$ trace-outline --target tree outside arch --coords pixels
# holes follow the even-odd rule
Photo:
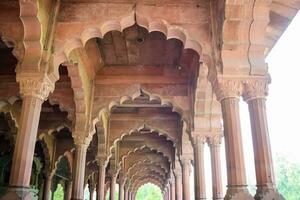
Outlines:
[[[163,200],[161,191],[159,187],[153,184],[149,183],[146,184],[141,186],[138,190],[136,196],[136,200]]]

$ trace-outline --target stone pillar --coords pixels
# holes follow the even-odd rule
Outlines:
[[[40,115],[42,104],[49,94],[54,88],[54,84],[47,78],[38,74],[31,74],[27,77],[26,75],[22,76],[20,74],[16,76],[20,86],[20,93],[23,99],[20,119],[20,123],[16,139],[15,147],[13,155],[11,171],[9,183],[9,187],[7,193],[0,199],[30,199],[31,197],[29,190],[32,166],[35,146]]]
[[[128,200],[132,200],[132,194],[130,188],[128,191]]]
[[[241,199],[246,200],[253,200],[253,197],[249,193],[247,186],[245,169],[243,148],[242,141],[240,121],[239,108],[239,98],[241,93],[242,87],[240,80],[222,79],[218,84],[216,93],[218,99],[221,103],[223,120],[224,129],[225,147],[226,147],[227,173],[228,188],[224,200],[239,200]]]
[[[174,175],[171,174],[170,185],[170,194],[171,192],[170,199],[172,200],[176,200],[176,188],[175,184]]]
[[[128,195],[128,190],[129,186],[126,184],[125,183],[124,190],[124,200],[129,200]]]
[[[175,169],[174,172],[175,177],[176,193],[176,200],[183,200],[182,197],[182,173],[180,169]]]
[[[84,144],[79,144],[75,142],[75,146],[76,144],[75,151],[75,156],[74,171],[72,195],[72,200],[83,200],[84,198],[84,180],[86,164],[86,153],[88,145]]]
[[[213,200],[218,200],[223,199],[222,179],[221,169],[220,150],[221,141],[221,137],[220,135],[216,135],[209,138],[209,145],[211,157],[211,161],[212,181],[212,186]]]
[[[98,186],[97,192],[98,190],[97,196],[97,200],[105,200],[105,181],[106,171],[107,161],[104,159],[98,159],[99,168],[98,177],[98,181],[97,188]]]
[[[65,196],[65,200],[70,200],[72,196],[72,184],[73,186],[72,181],[69,181],[67,185],[67,188]]]
[[[121,181],[120,179],[119,186],[119,200],[124,200],[124,188],[125,182],[123,178]]]
[[[53,176],[51,175],[47,175],[46,177],[44,189],[44,194],[43,199],[45,200],[49,200],[51,195],[52,179]]]
[[[273,199],[275,200],[284,199],[279,193],[276,189],[272,157],[267,119],[266,110],[265,98],[268,92],[268,87],[269,79],[263,80],[252,80],[246,81],[245,86],[244,98],[248,105],[250,116],[252,135],[255,163],[256,177],[257,185],[257,189],[255,197],[256,200],[266,200]]]
[[[206,199],[206,190],[205,179],[204,160],[204,145],[206,141],[206,137],[199,135],[197,135],[194,142],[194,149],[195,169],[195,199],[197,200]]]
[[[190,159],[183,158],[181,161],[182,163],[182,176],[183,192],[183,199],[186,200],[190,200],[190,166],[191,162]]]
[[[110,188],[110,200],[115,200],[115,188],[116,184],[117,174],[118,173],[115,172],[111,173],[111,177]]]
[[[89,190],[90,198],[89,196],[90,199],[88,200],[94,200],[94,197],[93,199],[94,196],[93,197],[94,192],[95,189],[93,185],[89,185]]]

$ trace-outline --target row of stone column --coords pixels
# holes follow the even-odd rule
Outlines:
[[[255,199],[275,199],[273,200],[283,199],[276,189],[275,184],[269,136],[266,112],[265,97],[266,99],[268,84],[268,79],[262,77],[243,80],[239,79],[235,80],[231,78],[229,79],[219,80],[216,89],[217,97],[221,104],[223,118],[224,132],[226,155],[228,188],[224,199],[243,199],[254,199],[249,193],[247,186],[243,149],[241,132],[241,128],[239,108],[239,99],[241,95],[243,96],[248,105],[250,116],[253,144],[257,189]]]

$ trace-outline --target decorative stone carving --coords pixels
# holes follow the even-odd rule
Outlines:
[[[221,101],[226,98],[238,98],[241,96],[242,92],[242,83],[240,79],[229,78],[222,78],[224,77],[220,78],[214,82],[213,87],[216,93],[217,99],[219,101]]]
[[[50,80],[47,76],[42,76],[35,74],[26,74],[25,76],[19,75],[21,76],[17,76],[17,80],[19,83],[20,89],[20,93],[22,97],[31,96],[31,97],[35,97],[43,101],[45,101],[47,98],[49,94],[49,93],[54,91],[54,82]]]
[[[87,148],[89,145],[92,139],[91,137],[87,137],[84,133],[85,132],[77,132],[73,133],[72,137],[73,137],[75,145],[78,146],[85,146]]]
[[[216,135],[213,135],[209,137],[208,136],[207,142],[208,140],[208,145],[211,146],[220,146],[222,142],[222,137],[224,137],[220,134]]]
[[[245,101],[249,101],[253,99],[260,98],[265,98],[268,94],[268,86],[270,82],[270,78],[268,77],[265,77],[261,78],[252,78],[248,80],[247,79],[244,83],[243,97]]]

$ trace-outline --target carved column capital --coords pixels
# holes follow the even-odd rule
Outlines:
[[[226,98],[238,98],[241,96],[242,92],[242,83],[240,79],[229,77],[220,77],[213,83],[213,87],[217,97],[218,102],[219,101],[221,101]]]
[[[188,165],[188,167],[191,163],[191,159],[187,156],[181,156],[181,160],[180,158],[182,165]]]
[[[207,141],[207,137],[204,135],[195,135],[193,142],[194,145],[202,144],[203,146]]]
[[[76,132],[74,133],[73,133],[72,137],[73,137],[75,145],[81,147],[83,147],[87,149],[87,148],[89,145],[92,139],[91,137],[87,137],[84,133],[85,132]]]
[[[50,80],[47,76],[34,73],[30,74],[23,75],[25,74],[23,74],[17,75],[17,81],[19,84],[20,89],[20,93],[22,97],[30,96],[31,97],[35,97],[41,100],[41,101],[45,101],[48,97],[49,93],[54,91],[54,81]]]
[[[247,102],[253,99],[263,98],[264,99],[268,94],[268,86],[270,82],[270,78],[268,77],[254,77],[244,81],[244,85],[243,96],[244,100]]]
[[[102,167],[107,167],[108,162],[106,158],[102,156],[96,156],[97,164]]]
[[[223,137],[220,133],[219,135],[215,135],[208,137],[208,145],[211,146],[220,146],[222,142],[222,137]]]
[[[177,178],[181,178],[182,177],[182,173],[181,169],[176,169],[172,170],[174,171],[174,176]]]

